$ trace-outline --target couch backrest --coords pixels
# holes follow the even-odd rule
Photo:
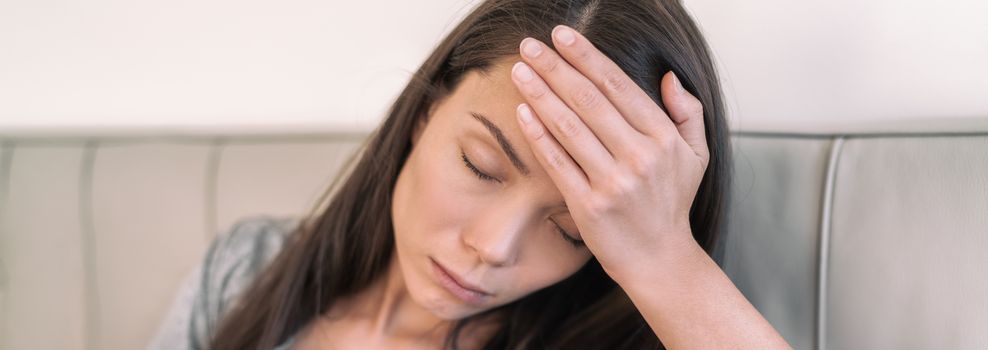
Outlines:
[[[724,268],[747,297],[796,349],[984,349],[988,344],[988,246],[988,132],[948,131],[818,135],[783,133],[739,133],[735,139],[735,180]]]
[[[988,346],[988,272],[988,127],[974,131],[948,127],[938,131],[882,132],[737,132],[733,133],[735,173],[724,268],[741,290],[796,349],[897,348],[977,349]],[[300,216],[314,204],[348,157],[356,151],[366,135],[359,133],[329,133],[320,135],[103,137],[0,137],[0,349],[142,349],[156,329],[184,276],[199,262],[210,239],[240,219],[253,215]]]

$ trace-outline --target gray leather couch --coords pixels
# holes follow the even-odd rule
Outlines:
[[[796,349],[988,349],[988,119],[938,120],[881,124],[751,126],[733,133],[736,177],[723,267],[749,299]],[[299,216],[312,206],[365,136],[361,133],[277,134],[121,135],[0,135],[0,349],[142,349],[155,331],[183,277],[197,264],[211,238],[238,220],[252,215]]]

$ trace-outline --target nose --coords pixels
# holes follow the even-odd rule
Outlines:
[[[462,240],[465,245],[475,251],[481,261],[491,266],[500,267],[515,265],[520,254],[521,242],[523,238],[524,228],[527,216],[519,208],[487,206],[487,210],[462,234]]]

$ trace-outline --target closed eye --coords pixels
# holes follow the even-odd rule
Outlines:
[[[473,164],[461,150],[461,157],[466,167],[472,171],[476,176],[485,181],[500,182],[500,181],[492,176],[488,175],[476,168]]]
[[[461,158],[463,161],[465,166],[479,178],[484,181],[496,182],[500,182],[500,180],[481,171],[469,160],[465,153],[461,151]],[[585,245],[584,241],[575,239],[569,234],[557,223],[553,221],[553,225],[556,227],[557,231],[562,237],[566,241],[573,245],[575,247],[584,247]]]
[[[575,247],[584,247],[586,243],[582,240],[579,240],[574,238],[570,235],[555,222],[553,222],[554,226],[556,227],[558,232],[563,236],[564,240],[570,243]]]

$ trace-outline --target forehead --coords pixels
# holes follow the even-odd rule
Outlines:
[[[516,120],[516,107],[525,101],[510,77],[510,70],[515,61],[511,60],[502,60],[484,72],[473,70],[467,73],[451,96],[447,99],[448,105],[445,112],[454,126],[457,134],[468,134],[497,147],[500,154],[502,147],[498,143],[509,143],[522,161],[531,168],[535,160]]]
[[[511,67],[521,58],[517,57],[509,57],[499,61],[486,72],[470,71],[446,100],[442,102],[438,109],[448,120],[456,134],[469,135],[471,139],[480,139],[490,146],[494,152],[503,155],[502,148],[485,124],[470,114],[476,113],[481,115],[501,130],[504,138],[512,145],[517,156],[528,167],[530,180],[551,184],[551,180],[536,159],[516,119],[516,107],[525,101],[510,77]]]
[[[525,101],[510,77],[511,68],[519,59],[511,57],[498,61],[486,71],[474,70],[467,73],[453,94],[466,104],[468,108],[482,109],[485,115],[502,122],[497,124],[504,129],[508,125],[500,125],[505,121],[514,121],[516,106]],[[510,125],[516,129],[518,129],[515,124]]]

